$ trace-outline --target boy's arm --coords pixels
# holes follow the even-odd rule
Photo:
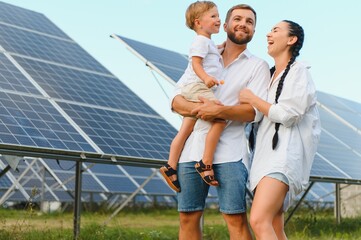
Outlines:
[[[192,67],[194,71],[200,79],[204,82],[206,86],[210,88],[214,86],[214,85],[218,85],[218,80],[211,76],[206,73],[203,67],[203,63],[202,65],[203,58],[198,56],[192,56]]]

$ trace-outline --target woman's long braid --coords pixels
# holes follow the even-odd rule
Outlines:
[[[289,36],[296,36],[297,38],[297,42],[293,45],[292,45],[290,49],[292,53],[291,59],[289,61],[283,74],[282,75],[278,85],[277,88],[275,100],[275,104],[277,104],[281,93],[283,88],[284,81],[289,71],[291,66],[295,61],[296,58],[299,54],[299,52],[302,47],[304,39],[304,32],[301,26],[298,25],[298,24],[288,20],[284,20],[285,23],[286,21],[289,25]],[[278,141],[278,132],[280,125],[280,123],[275,123],[275,133],[272,140],[272,149],[275,149],[277,145]],[[275,71],[275,67],[274,67],[272,68],[271,69],[271,75]]]

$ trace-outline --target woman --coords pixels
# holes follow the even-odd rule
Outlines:
[[[299,193],[306,188],[309,181],[310,172],[321,130],[318,111],[316,105],[316,91],[307,67],[300,63],[295,61],[303,44],[304,34],[302,27],[291,21],[285,20],[275,25],[267,36],[268,46],[268,54],[274,59],[275,65],[271,70],[272,77],[268,89],[267,102],[256,96],[248,88],[240,92],[240,102],[250,104],[263,113],[265,117],[260,124],[257,135],[254,157],[250,173],[250,187],[254,194],[250,217],[250,223],[257,239],[287,239],[284,230],[284,212],[288,209],[290,201]]]

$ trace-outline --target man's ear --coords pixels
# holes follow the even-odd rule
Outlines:
[[[227,23],[224,23],[223,25],[223,29],[226,33],[228,31],[226,30],[228,26]]]

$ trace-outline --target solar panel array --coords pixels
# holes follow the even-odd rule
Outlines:
[[[2,150],[8,147],[28,147],[35,152],[49,149],[70,152],[105,154],[157,160],[167,159],[170,142],[176,132],[171,126],[120,81],[42,14],[31,11],[0,2],[0,146]],[[361,141],[360,131],[361,104],[321,92],[317,92],[323,130],[319,147],[311,173],[311,179],[323,182],[361,181],[360,167],[361,163],[361,154],[359,148]],[[27,195],[35,185],[47,189],[41,197],[48,200],[73,201],[74,181],[73,162],[61,161],[59,166],[54,160],[41,159],[30,165],[32,159],[26,159],[19,164],[19,172],[10,172],[0,179],[0,191],[6,191],[25,170],[29,170],[22,179],[10,199],[27,199]],[[122,195],[134,192],[144,180],[153,173],[154,169],[125,166],[83,164],[85,170],[83,180],[83,200],[110,201]],[[159,73],[165,75],[175,83],[180,77],[187,65],[187,56],[182,54],[146,44],[117,35],[111,35],[126,45]],[[153,194],[161,197],[163,201],[173,201],[168,196],[175,194],[165,185],[158,173],[141,192],[143,201],[150,201],[149,196]],[[334,190],[330,183],[316,183],[307,199],[321,199],[328,201]],[[0,165],[3,169],[7,163],[0,159]],[[216,194],[212,187],[211,195]]]
[[[0,94],[1,111],[0,118],[1,129],[0,136],[0,142],[6,144],[84,152],[109,154],[119,156],[129,156],[141,158],[160,159],[167,159],[169,144],[176,131],[149,106],[70,38],[41,14],[0,2],[0,33],[1,59],[0,80],[2,88]]]
[[[85,156],[92,154],[105,155],[135,159],[145,159],[157,161],[168,159],[169,144],[176,133],[175,129],[125,85],[47,18],[43,14],[0,2],[0,151],[4,154],[7,149],[20,151],[25,148],[28,152],[43,153],[44,157],[39,159],[31,166],[32,159],[26,159],[19,164],[19,172],[10,171],[0,179],[0,190],[5,193],[27,168],[28,169],[11,195],[10,200],[28,200],[33,188],[46,189],[42,199],[50,200],[73,201],[74,183],[74,162],[61,161],[59,166],[56,161],[47,159],[47,152],[51,151],[74,155]],[[128,194],[134,192],[139,186],[154,170],[110,165],[94,165],[83,163],[83,198],[86,202],[92,192],[94,200],[108,200],[118,194]],[[174,195],[158,173],[148,184],[141,194]],[[3,170],[7,161],[0,160]]]
[[[361,144],[361,104],[322,92],[318,90],[318,101],[322,127],[321,139],[311,172],[311,180],[319,181],[328,183],[316,183],[310,193],[306,198],[310,201],[326,196],[321,201],[327,201],[334,197],[333,193],[334,189],[332,182],[338,182],[361,183],[361,152],[360,148]],[[113,37],[119,40],[123,43],[145,62],[157,72],[165,74],[172,79],[175,84],[185,69],[187,64],[187,59],[184,55],[175,53],[171,51],[137,41],[118,35],[113,34]],[[325,190],[330,191],[328,195]]]

